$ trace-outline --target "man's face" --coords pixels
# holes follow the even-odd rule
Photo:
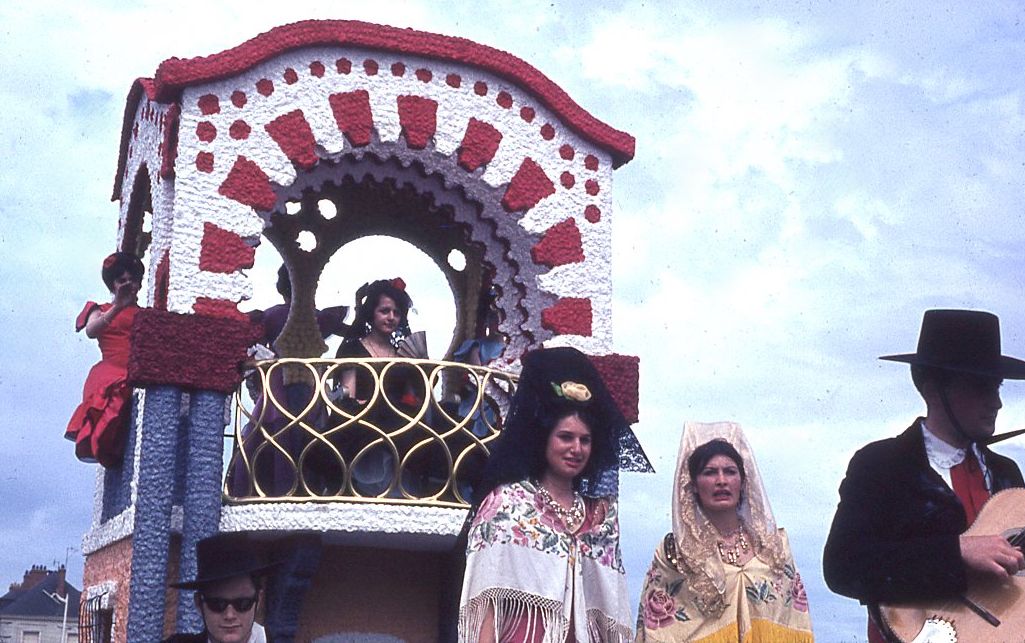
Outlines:
[[[243,575],[230,578],[210,585],[196,595],[196,601],[201,613],[210,638],[213,643],[245,643],[249,639],[254,622],[258,592],[249,575]],[[238,609],[236,603],[241,603],[245,609]],[[226,601],[235,601],[236,605],[226,603]]]
[[[947,385],[946,391],[951,411],[963,430],[973,441],[986,439],[994,433],[997,415],[1002,406],[999,390],[1002,382],[1001,378],[958,374],[952,376]]]

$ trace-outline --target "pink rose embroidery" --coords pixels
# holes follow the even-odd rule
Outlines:
[[[643,616],[645,627],[649,629],[659,629],[670,625],[675,619],[675,600],[665,590],[649,590],[645,597],[643,607]]]
[[[542,499],[539,493],[534,499],[535,506],[538,511],[539,517],[541,524],[551,529],[563,532],[565,528],[561,519]]]
[[[526,546],[530,543],[525,533],[522,528],[518,525],[514,525],[512,528],[513,538],[513,544],[521,546]]]
[[[502,493],[500,489],[495,489],[482,501],[475,518],[475,523],[482,523],[490,521],[497,513],[502,504]]]
[[[800,612],[808,612],[809,608],[806,591],[800,576],[798,572],[795,576],[793,584],[791,588],[791,594],[793,607]]]
[[[649,583],[656,582],[661,580],[661,573],[655,565],[652,565],[649,569],[646,575],[646,582]]]

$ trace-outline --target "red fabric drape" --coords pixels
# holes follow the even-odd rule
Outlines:
[[[967,527],[972,525],[982,506],[990,495],[986,487],[984,475],[973,450],[969,448],[963,461],[951,468],[950,473],[954,492],[958,497],[965,510],[967,518]]]

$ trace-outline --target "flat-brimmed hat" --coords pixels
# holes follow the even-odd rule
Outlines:
[[[243,533],[220,533],[199,541],[196,546],[197,574],[195,580],[170,584],[173,588],[198,590],[213,584],[233,577],[254,574],[260,574],[274,567],[276,563],[268,563],[263,560],[254,543]]]
[[[878,359],[931,367],[949,371],[1008,379],[1025,379],[1025,361],[1001,354],[999,318],[990,312],[952,309],[935,309],[924,312],[917,350],[915,353],[882,356]]]

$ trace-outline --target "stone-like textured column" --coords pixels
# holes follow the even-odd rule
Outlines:
[[[215,533],[219,530],[221,499],[223,436],[226,394],[210,391],[199,391],[191,394],[187,432],[187,456],[182,471],[186,472],[183,505],[182,541],[179,568],[179,580],[192,580],[196,573],[196,542]],[[197,632],[203,629],[202,620],[187,592],[183,592],[177,606],[177,631],[182,632]]]
[[[100,522],[104,522],[121,513],[131,505],[131,487],[135,474],[135,448],[140,420],[138,416],[139,407],[136,396],[133,392],[131,399],[131,417],[125,444],[123,459],[119,466],[102,469],[103,485],[102,500],[99,507],[100,515]]]
[[[182,392],[175,386],[151,386],[146,389],[142,422],[137,501],[135,507],[135,520],[132,543],[132,560],[127,637],[128,641],[160,641],[163,633],[172,501],[177,445],[178,426]]]

